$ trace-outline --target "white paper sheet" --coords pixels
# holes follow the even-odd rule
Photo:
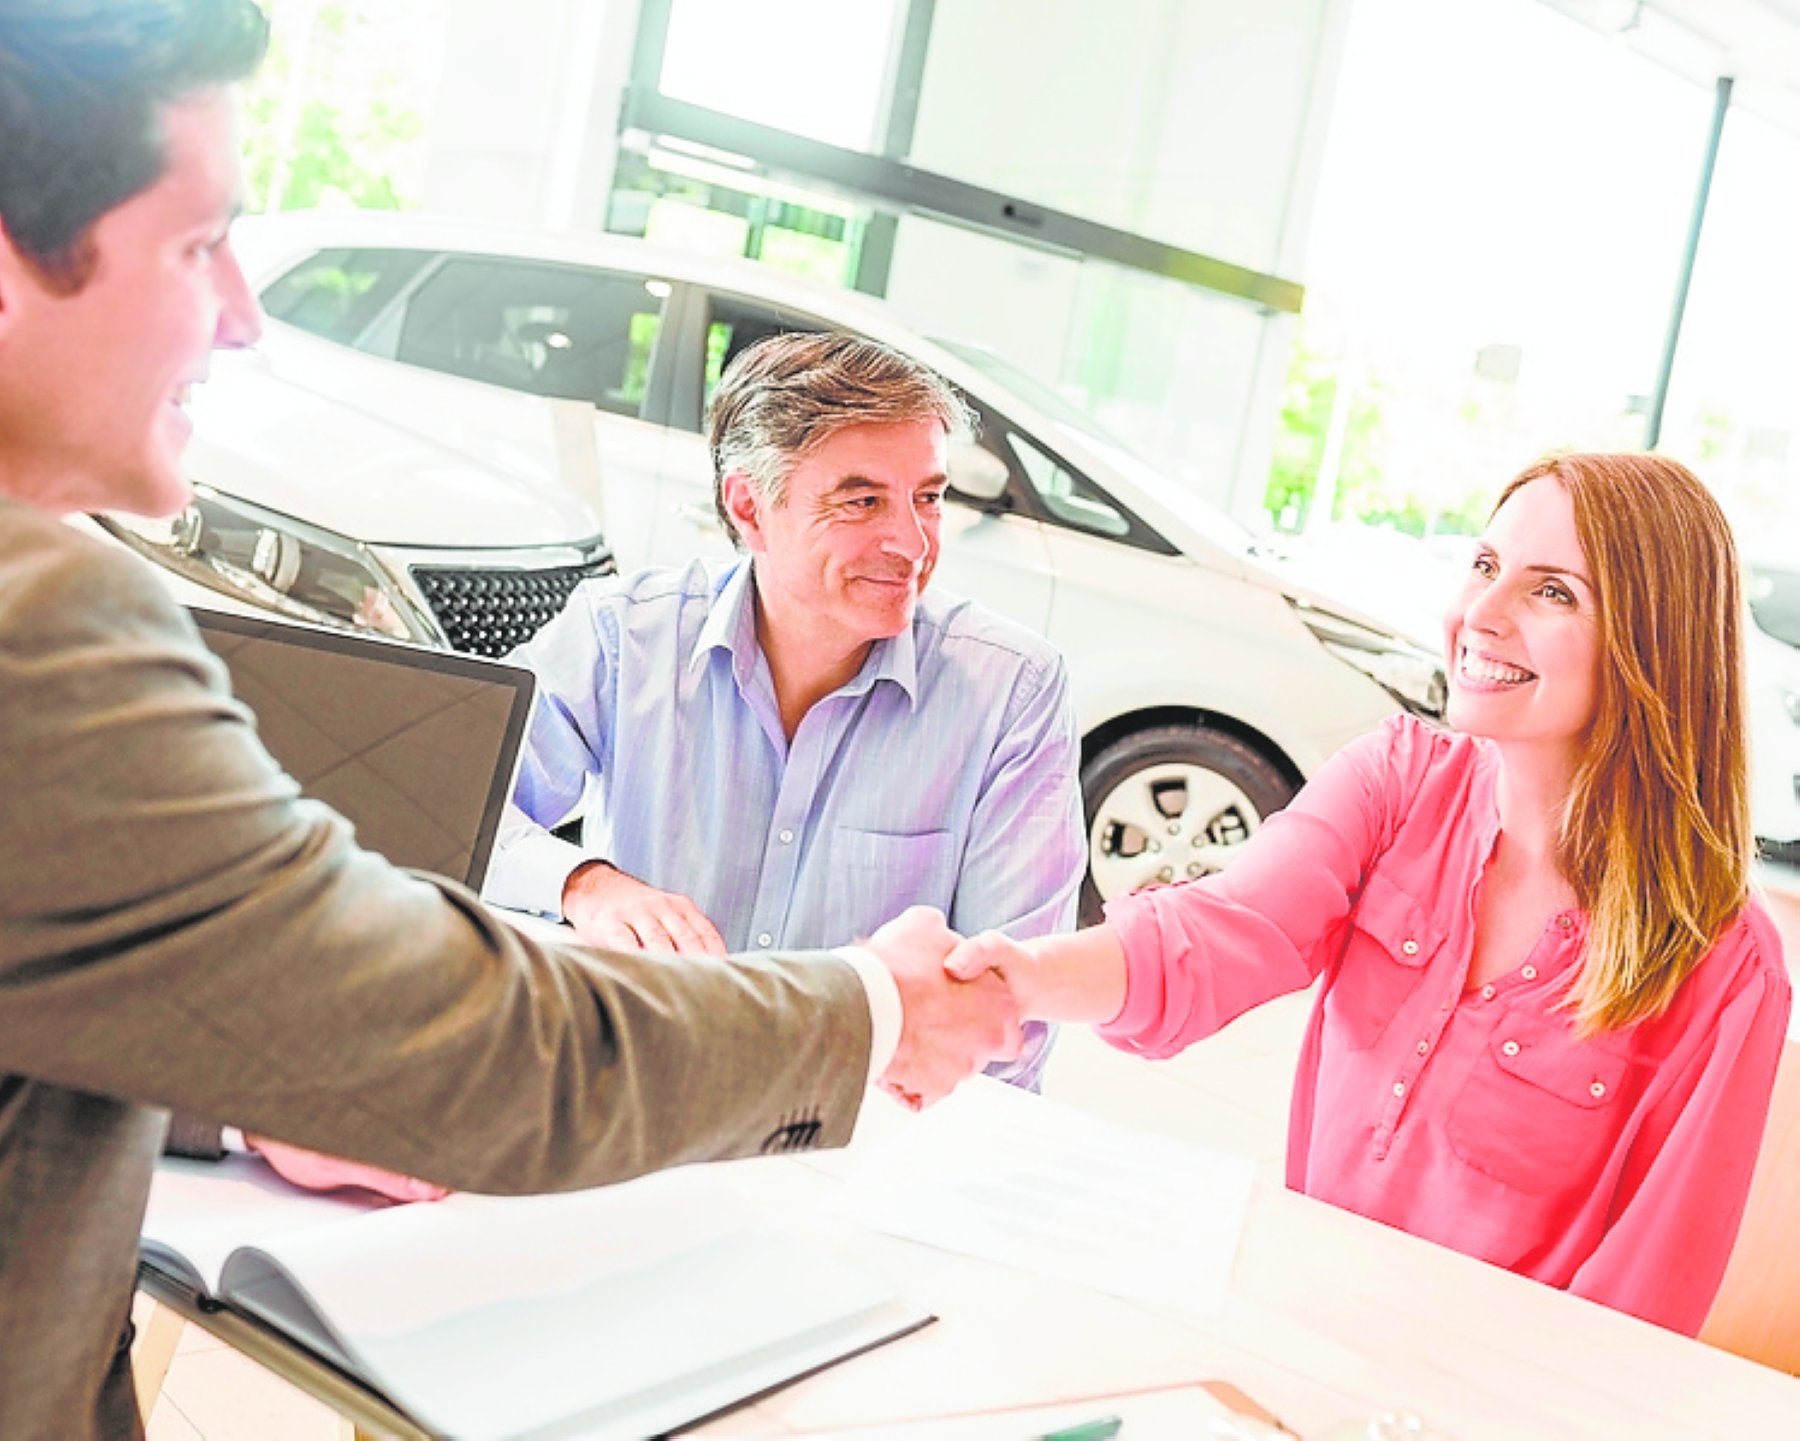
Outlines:
[[[282,1180],[258,1157],[238,1153],[218,1162],[165,1158],[159,1163],[143,1226],[146,1252],[170,1263],[166,1268],[208,1292],[216,1292],[225,1257],[248,1239],[271,1240],[288,1233],[350,1220],[384,1208],[387,1203],[366,1193],[357,1191],[322,1193],[304,1191]]]
[[[877,1151],[847,1185],[838,1202],[861,1225],[1136,1299],[1204,1316],[1223,1305],[1254,1178],[1254,1164],[1246,1158],[1118,1126],[999,1082],[978,1078],[917,1118],[895,1141]]]
[[[377,1388],[433,1430],[471,1441],[530,1435],[548,1441],[616,1441],[669,1430],[918,1326],[929,1313],[902,1299],[884,1276],[773,1227],[710,1166],[687,1167],[585,1192],[518,1199],[457,1195],[435,1204],[375,1208],[289,1190],[242,1159],[224,1164],[164,1163],[153,1186],[144,1253],[183,1254],[220,1295]]]

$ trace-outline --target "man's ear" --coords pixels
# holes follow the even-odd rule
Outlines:
[[[726,512],[735,528],[744,547],[752,553],[759,553],[767,548],[761,525],[762,512],[765,502],[759,488],[745,472],[733,471],[723,476],[722,495]]]
[[[4,222],[0,219],[0,337],[4,335],[20,315],[27,285],[41,291],[43,286],[33,262],[14,242]]]
[[[3,220],[0,220],[0,327],[4,325],[18,307],[19,264],[21,260]]]

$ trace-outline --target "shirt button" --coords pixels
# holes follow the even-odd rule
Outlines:
[[[1416,955],[1420,949],[1417,941],[1409,938],[1403,942],[1402,947],[1403,953],[1409,956]]]
[[[1514,1040],[1508,1040],[1502,1044],[1501,1050],[1503,1054],[1509,1057],[1513,1057],[1518,1055],[1520,1050],[1520,1044]]]
[[[1492,984],[1483,985],[1480,991],[1481,997],[1485,1000],[1489,1000],[1493,999],[1496,993],[1495,988]]]
[[[1527,965],[1522,968],[1521,974],[1523,978],[1528,981],[1536,978],[1538,973],[1536,967],[1531,965]]]
[[[784,829],[779,832],[778,837],[779,841],[783,844],[791,844],[794,838],[794,832],[790,829]]]
[[[760,948],[767,949],[773,945],[773,936],[769,933],[765,932],[758,935],[756,939],[756,945]]]
[[[1573,924],[1572,918],[1566,915],[1558,915],[1556,923],[1560,929],[1567,930],[1571,928]]]
[[[1423,1056],[1427,1054],[1430,1047],[1430,1043],[1428,1039],[1421,1039],[1417,1044],[1416,1050],[1418,1055]]]
[[[1590,1086],[1590,1094],[1597,1099],[1604,1097],[1607,1088],[1603,1082],[1599,1081],[1594,1081]]]
[[[1404,1082],[1396,1081],[1392,1086],[1393,1094],[1397,1097],[1403,1097],[1406,1089]]]

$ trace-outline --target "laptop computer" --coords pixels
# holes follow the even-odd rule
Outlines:
[[[532,672],[503,662],[278,620],[189,607],[205,644],[226,664],[234,693],[254,712],[263,744],[310,798],[328,805],[354,824],[358,842],[398,865],[445,875],[479,891],[513,784],[535,694]]]

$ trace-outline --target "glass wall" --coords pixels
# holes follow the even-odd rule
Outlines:
[[[1121,0],[1104,8],[1074,0],[900,0],[864,7],[796,0],[748,8],[713,0],[645,5],[638,86],[654,85],[656,124],[631,124],[617,170],[608,228],[721,253],[743,254],[819,279],[875,290],[919,328],[983,344],[1094,415],[1116,435],[1198,492],[1252,519],[1263,495],[1266,442],[1278,403],[1279,370],[1267,361],[1291,336],[1283,304],[1244,298],[1298,266],[1304,204],[1318,155],[1346,0],[1270,0],[1248,12],[1231,0]],[[838,147],[819,159],[832,183],[809,183],[805,160],[771,159],[773,131]],[[947,210],[905,189],[921,175],[957,194]],[[1035,239],[1030,222],[987,223],[982,206],[1015,218],[1041,208],[1051,224]],[[1193,284],[1194,263],[1239,273]],[[731,119],[724,126],[662,103],[699,107]],[[845,179],[844,152],[875,162]]]
[[[1547,450],[1641,447],[1712,113],[1712,95],[1537,4],[1511,0],[1358,0],[1352,18],[1313,225],[1308,303],[1295,353],[1271,510],[1297,523],[1366,519],[1415,531],[1477,526],[1501,482]],[[1703,250],[1727,227],[1717,211],[1708,219]],[[1330,450],[1335,415],[1342,446]]]

